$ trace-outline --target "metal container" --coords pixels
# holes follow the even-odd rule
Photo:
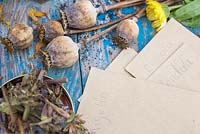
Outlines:
[[[74,108],[72,100],[69,94],[66,89],[62,86],[60,85],[63,90],[63,92],[64,96],[61,97],[61,101],[62,101],[64,105],[69,106],[69,109],[73,111],[74,111]],[[23,77],[24,77],[24,75],[20,75],[20,76],[15,77],[9,80],[3,84],[0,88],[0,89],[4,86],[9,83],[12,83],[14,85],[16,83],[21,82]],[[44,76],[44,79],[47,79],[45,80],[50,79],[54,79],[48,76]],[[0,98],[3,98],[2,92],[0,90]]]

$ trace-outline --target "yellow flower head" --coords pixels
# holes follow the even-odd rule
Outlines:
[[[146,3],[147,4],[146,11],[147,18],[151,21],[152,21],[152,27],[156,29],[156,31],[158,31],[166,24],[167,20],[167,19],[169,16],[169,12],[166,12],[169,10],[165,10],[169,8],[168,7],[159,3],[159,2],[152,0],[147,0]]]

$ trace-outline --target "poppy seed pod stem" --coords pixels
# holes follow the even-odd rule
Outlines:
[[[113,5],[107,5],[109,6],[105,5],[101,5],[98,9],[97,7],[97,13],[104,13],[110,10],[117,9],[117,8],[121,8],[125,7],[132,6],[133,3],[141,2],[145,0],[128,0],[130,1],[125,1],[112,4]]]
[[[84,45],[86,45],[90,42],[102,36],[110,31],[114,29],[119,25],[117,24],[114,25],[103,31],[99,33],[98,33],[91,37],[84,40],[82,40]]]
[[[84,43],[82,44],[86,44],[85,45],[94,40],[102,36],[107,33],[116,28],[119,24],[116,24],[103,31],[94,35],[95,36],[92,36],[87,39],[82,41]],[[137,18],[143,16],[145,11],[145,8],[143,8],[138,11],[137,12],[137,13],[130,17],[136,17]]]
[[[133,14],[129,14],[113,21],[109,22],[96,26],[94,26],[90,28],[85,29],[81,30],[83,29],[78,29],[74,30],[68,29],[66,32],[65,30],[65,35],[76,34],[86,32],[94,31],[105,27],[108,26],[115,24],[121,21],[132,17],[135,16],[136,13],[131,13]]]
[[[172,5],[176,3],[183,2],[182,0],[167,0],[161,3],[167,5],[169,6]]]
[[[140,2],[144,3],[144,0],[132,0],[121,2],[116,3],[108,6],[104,5],[101,6],[97,8],[94,7],[92,3],[88,0],[79,0],[77,1],[66,9],[66,11],[59,11],[61,16],[61,22],[63,23],[67,23],[68,27],[79,29],[86,29],[92,27],[96,24],[97,19],[97,15],[100,13],[104,13],[109,10],[122,8],[123,7],[133,6],[133,4],[141,4]],[[65,29],[67,27],[63,25]]]

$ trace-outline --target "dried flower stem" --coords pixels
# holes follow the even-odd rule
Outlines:
[[[23,114],[23,118],[22,116],[23,121],[27,121],[28,117],[30,113],[30,110],[31,108],[29,104],[27,104],[23,107],[25,107]]]
[[[48,84],[54,84],[67,83],[68,81],[68,79],[66,78],[62,78],[60,79],[59,79],[55,80],[57,79],[52,79],[44,80],[44,82],[46,82]]]
[[[20,134],[25,134],[25,131],[23,125],[22,120],[18,117],[17,121],[19,129]]]
[[[44,98],[44,99],[46,103],[47,104],[53,108],[53,110],[54,110],[59,114],[65,118],[67,119],[71,116],[70,115],[67,111],[65,111],[61,108],[60,108],[54,104],[49,101],[48,99]]]
[[[144,3],[145,3],[146,0],[129,0],[127,1],[117,2],[117,3],[110,5],[107,6],[105,5],[100,6],[98,10],[100,14],[101,13],[104,13],[110,10],[122,8],[127,7],[133,6],[140,5]],[[166,0],[157,0],[158,2],[162,2]]]
[[[11,123],[14,123],[15,125],[16,119],[17,118],[14,113],[11,105],[10,104],[6,91],[5,87],[2,87],[3,99],[4,97],[5,102],[9,103],[8,104],[8,106],[10,113],[9,114],[11,118]]]
[[[116,24],[103,31],[94,35],[95,36],[92,36],[85,40],[82,40],[83,44],[86,45],[90,42],[100,37],[109,32],[118,26],[118,24]],[[136,14],[132,16],[133,18],[133,16],[137,18],[139,18],[145,15],[145,8],[140,9],[139,12],[138,10]]]
[[[176,3],[182,2],[182,0],[167,0],[161,3],[165,4],[169,6],[172,5]]]
[[[39,117],[36,113],[33,112],[30,112],[30,115],[36,117],[34,118],[40,119],[40,115]],[[21,112],[23,112],[25,110],[19,107],[16,107],[16,111],[17,110]]]
[[[131,13],[133,14],[129,14],[120,18],[110,22],[106,23],[96,26],[86,29],[82,30],[69,30],[65,31],[66,36],[67,35],[72,34],[76,34],[86,32],[88,32],[100,29],[104,27],[112,25],[117,23],[121,21],[132,17],[135,16],[136,13]]]
[[[85,45],[94,40],[102,36],[110,31],[114,29],[119,25],[117,24],[114,25],[99,33],[98,33],[93,36],[91,36],[91,37],[84,40],[82,40],[84,45]]]
[[[94,40],[95,39],[96,39],[109,32],[118,26],[117,25],[117,24],[114,25],[107,29],[101,32],[94,35],[94,36],[87,38],[89,39],[83,40],[83,44],[85,44],[85,45]],[[135,16],[133,17],[139,18],[145,15],[145,8],[140,9],[135,15],[134,15],[131,17]],[[165,0],[167,1],[163,1],[162,3],[167,5],[171,5],[182,1],[180,0]],[[123,20],[125,20],[124,18]]]
[[[108,11],[109,10],[115,9],[119,8],[126,7],[130,6],[131,4],[143,1],[145,0],[128,0],[130,1],[125,1],[116,3],[108,6],[104,5],[103,5],[99,7],[97,12],[102,13],[104,13]]]
[[[138,6],[144,4],[145,2],[145,0],[142,0],[128,5],[121,6],[119,9],[123,8],[128,7]]]
[[[106,23],[96,26],[90,27],[92,28],[84,29],[74,29],[76,30],[72,29],[67,29],[67,31],[65,31],[65,35],[76,34],[86,32],[88,32],[100,29],[105,27],[108,26],[115,24],[121,21],[129,18],[134,16],[135,14],[136,13],[131,13],[133,14],[126,15],[120,18],[110,22]],[[140,5],[145,3],[145,1],[143,0],[139,0],[141,1],[138,1],[129,5],[124,6],[120,7],[123,8],[129,6],[135,6]]]
[[[31,87],[31,91],[35,91],[33,90],[37,89],[37,82],[41,80],[42,80],[43,77],[45,72],[47,72],[45,70],[41,70],[39,73],[37,80],[34,84],[32,88]]]

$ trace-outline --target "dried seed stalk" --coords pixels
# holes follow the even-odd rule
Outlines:
[[[133,3],[142,2],[144,1],[142,0],[130,0],[126,1],[118,2],[116,3],[108,6],[104,5],[103,5],[99,8],[100,12],[100,13],[104,13],[110,10],[113,10],[114,9],[127,7],[131,5],[131,7]]]
[[[115,24],[121,21],[132,17],[136,15],[136,13],[131,13],[133,14],[129,14],[122,17],[113,21],[106,23],[96,26],[86,29],[80,30],[70,30],[70,29],[66,31],[65,32],[66,35],[75,34],[86,32],[88,32],[100,29],[105,27],[108,26]]]
[[[21,120],[19,116],[17,119],[18,127],[19,125],[19,130],[20,134],[25,134],[25,130],[24,129],[22,120]]]
[[[95,25],[96,23],[97,15],[100,13],[104,13],[109,10],[115,9],[123,7],[131,6],[134,3],[138,3],[145,0],[132,0],[120,2],[110,5],[101,5],[100,7],[96,8],[95,8],[89,0],[79,0],[67,8],[67,9],[64,13],[64,17],[63,17],[63,13],[61,17],[61,18],[67,18],[65,22],[68,22],[68,27],[70,27],[80,29],[86,29],[91,27]]]
[[[83,44],[87,45],[87,44],[95,39],[96,39],[104,35],[114,29],[119,25],[117,24],[114,25],[107,29],[101,32],[96,34],[93,36],[92,36],[85,40],[82,40]],[[134,17],[138,18],[144,15],[145,13],[145,8],[140,9],[139,11],[136,12],[138,13],[136,13],[131,17],[136,16]]]
[[[53,108],[53,110],[54,110],[62,116],[67,119],[71,116],[70,115],[68,111],[65,111],[61,108],[60,108],[54,104],[49,101],[48,99],[44,98],[44,99],[46,103],[47,104]]]
[[[34,128],[36,127],[40,129],[45,133],[65,133],[69,134],[69,132],[63,131],[70,126],[68,130],[74,130],[72,134],[83,134],[86,130],[83,126],[84,121],[77,115],[73,116],[73,112],[71,112],[72,108],[70,104],[67,104],[69,100],[63,100],[64,94],[65,91],[60,87],[58,83],[65,82],[68,80],[65,78],[53,81],[47,81],[43,80],[44,70],[40,70],[42,71],[32,69],[31,74],[23,76],[22,82],[18,82],[13,85],[10,83],[7,84],[7,86],[2,88],[3,97],[4,97],[0,103],[0,111],[4,113],[8,116],[5,118],[0,118],[1,122],[4,122],[2,127],[0,122],[0,129],[5,133],[17,133],[21,134],[30,133],[34,133]],[[5,91],[8,90],[8,93]]]
[[[56,79],[58,80],[54,79],[44,80],[44,82],[46,82],[48,84],[54,84],[67,83],[68,81],[68,79],[66,78],[62,78],[60,79]]]
[[[86,45],[86,44],[94,40],[95,39],[96,39],[109,32],[118,26],[117,25],[117,24],[107,29],[106,30],[96,34],[94,36],[90,37],[88,39],[81,41],[84,42],[82,43]],[[133,16],[137,18],[139,18],[145,15],[145,8],[143,8],[139,10],[136,14],[132,16],[133,18]],[[162,1],[163,4],[170,5],[180,2],[182,0],[165,0],[167,1]],[[125,46],[126,49],[127,44],[124,44]],[[122,19],[121,21],[125,20],[126,19]],[[131,18],[131,17],[127,17],[130,18]]]
[[[99,33],[98,33],[91,37],[81,41],[84,43],[82,44],[86,45],[90,42],[102,36],[110,31],[114,29],[119,25],[117,24],[114,25]]]
[[[16,123],[16,118],[17,120],[16,114],[15,116],[14,111],[11,105],[10,106],[10,101],[9,101],[5,87],[2,87],[2,89],[3,97],[5,101],[8,105],[9,110],[9,114],[11,118],[11,123],[14,124]]]

